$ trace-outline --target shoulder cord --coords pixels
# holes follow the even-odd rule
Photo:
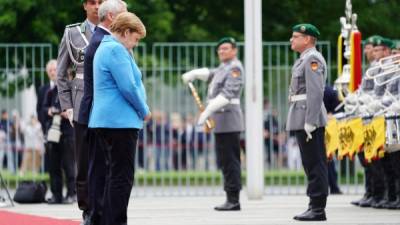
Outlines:
[[[80,66],[84,64],[84,62],[78,62],[75,58],[72,53],[71,44],[72,46],[72,48],[76,49],[79,51],[83,51],[88,45],[89,44],[87,39],[86,38],[82,33],[80,27],[81,26],[76,26],[78,30],[78,31],[81,35],[86,45],[85,47],[81,48],[76,47],[71,40],[69,33],[69,28],[66,29],[66,42],[68,52],[71,60],[75,65]]]

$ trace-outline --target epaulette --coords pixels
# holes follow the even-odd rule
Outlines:
[[[242,67],[242,65],[240,61],[238,60],[233,60],[231,64],[231,67],[234,68],[234,67],[239,68],[241,69]]]
[[[79,22],[81,23],[76,23],[67,25],[66,28],[75,27],[75,26],[79,26],[83,23]]]

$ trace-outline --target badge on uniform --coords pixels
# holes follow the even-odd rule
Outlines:
[[[311,62],[311,67],[312,71],[316,71],[318,68],[318,63],[316,62]]]
[[[236,78],[240,76],[240,72],[241,73],[239,69],[232,69],[231,76],[232,74],[232,77]]]

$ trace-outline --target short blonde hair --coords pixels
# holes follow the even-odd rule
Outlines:
[[[136,32],[141,36],[139,37],[144,38],[146,35],[146,29],[144,25],[140,19],[134,13],[128,12],[125,12],[118,14],[114,20],[112,22],[110,26],[110,31],[114,33],[123,34],[127,29],[131,32]]]

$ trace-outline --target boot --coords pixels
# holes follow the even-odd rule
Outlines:
[[[217,211],[237,211],[241,210],[240,204],[239,201],[239,191],[230,191],[232,192],[227,192],[227,201],[223,204],[214,208]]]
[[[326,208],[326,197],[321,197],[317,198],[311,198],[310,201],[308,209],[303,213],[299,215],[296,215],[293,219],[301,221],[325,221],[326,219],[325,206]]]
[[[362,207],[371,207],[371,205],[374,200],[374,199],[373,197],[369,197],[359,202],[359,206]]]
[[[352,205],[359,206],[360,204],[360,202],[365,202],[370,196],[370,194],[369,193],[365,193],[363,197],[361,199],[352,201],[351,202]]]
[[[395,201],[391,201],[386,204],[385,207],[387,209],[400,209],[400,197],[399,195]]]
[[[313,209],[309,209],[303,213],[294,217],[293,219],[301,221],[324,221],[326,220],[326,216],[325,211],[323,208],[311,208]]]
[[[371,204],[372,207],[377,209],[381,209],[385,208],[384,206],[390,202],[386,199],[382,199],[378,201],[373,201]]]

